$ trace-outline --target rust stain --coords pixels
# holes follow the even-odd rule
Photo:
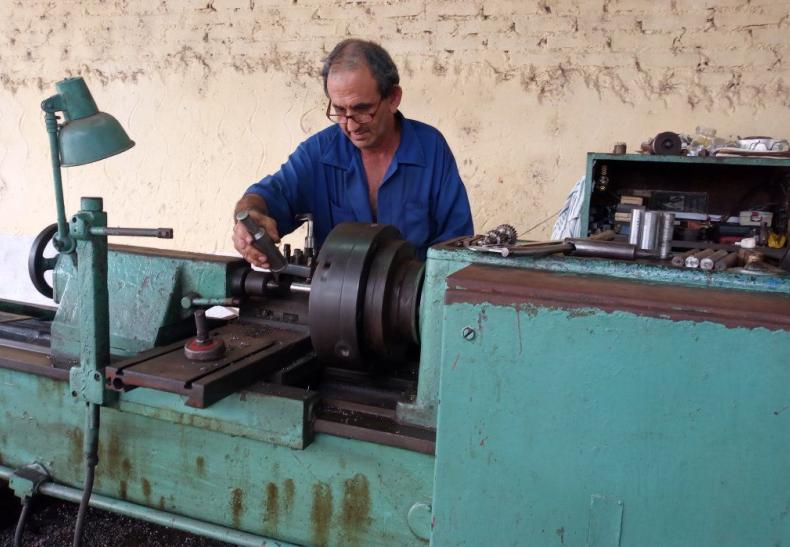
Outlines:
[[[328,543],[333,507],[333,502],[331,489],[329,485],[325,483],[318,483],[313,486],[313,499],[311,511],[312,527],[312,538],[315,545],[323,546]]]
[[[104,467],[109,477],[116,480],[120,478],[119,472],[121,468],[121,444],[120,439],[116,432],[112,431],[109,435],[109,440],[104,451],[103,459],[106,463]],[[100,452],[102,447],[100,446]]]
[[[164,510],[165,508],[165,498],[162,496],[160,496],[158,506],[160,510]]]
[[[290,512],[292,507],[295,494],[295,485],[293,479],[286,479],[284,482],[284,504],[283,502],[285,512]]]
[[[128,478],[131,474],[132,466],[128,458],[124,458],[121,467],[124,478]]]
[[[74,466],[78,466],[82,462],[83,452],[83,442],[84,434],[81,428],[75,427],[65,432],[69,439],[69,463]]]
[[[120,498],[126,500],[127,498],[127,490],[128,486],[126,480],[121,480],[119,483],[119,494]]]
[[[270,481],[266,486],[266,506],[264,520],[266,524],[266,528],[271,532],[276,530],[278,523],[279,516],[278,493],[278,486]]]
[[[368,478],[362,474],[357,474],[344,482],[344,488],[342,506],[341,520],[347,541],[351,544],[360,544],[360,538],[364,537],[370,524],[370,498]]]
[[[232,492],[230,506],[231,504],[232,522],[234,528],[239,528],[241,517],[244,511],[243,498],[244,500],[244,492],[239,488],[235,488]]]
[[[198,456],[195,461],[198,476],[204,477],[205,475],[205,461],[203,457],[202,456]]]
[[[146,500],[146,504],[150,506],[151,487],[150,482],[146,479],[144,478],[141,480],[142,484],[142,488],[143,494]]]

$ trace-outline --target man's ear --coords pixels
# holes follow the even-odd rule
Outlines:
[[[390,107],[389,108],[393,114],[397,111],[402,98],[402,88],[399,86],[394,86],[388,98]]]

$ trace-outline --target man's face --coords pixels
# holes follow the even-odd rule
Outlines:
[[[327,80],[327,90],[330,100],[330,112],[349,115],[375,113],[372,120],[361,124],[349,117],[345,123],[339,124],[342,131],[355,146],[363,150],[373,150],[386,141],[396,129],[394,115],[397,110],[401,95],[400,88],[397,86],[389,98],[381,99],[376,82],[367,66],[355,69],[338,69],[329,73]]]

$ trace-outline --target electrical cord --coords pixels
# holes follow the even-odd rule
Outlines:
[[[73,543],[73,547],[80,547],[82,542],[82,533],[92,491],[95,475],[95,468],[98,463],[98,447],[100,412],[100,406],[94,403],[88,403],[86,410],[86,433],[84,446],[85,458],[85,467],[86,473],[83,493],[78,512],[75,528]]]
[[[14,547],[21,547],[22,543],[22,539],[24,528],[25,523],[31,506],[32,499],[29,497],[25,497],[22,502],[22,508],[21,512],[16,528],[14,538]]]

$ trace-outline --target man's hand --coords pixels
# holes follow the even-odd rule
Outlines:
[[[269,268],[268,257],[252,245],[253,238],[242,222],[236,222],[233,231],[232,239],[235,249],[240,253],[242,257],[252,265],[263,268]],[[276,244],[280,239],[276,221],[262,212],[267,210],[263,199],[258,196],[247,195],[240,200],[236,207],[237,212],[245,209],[249,211],[250,218],[263,228]]]

